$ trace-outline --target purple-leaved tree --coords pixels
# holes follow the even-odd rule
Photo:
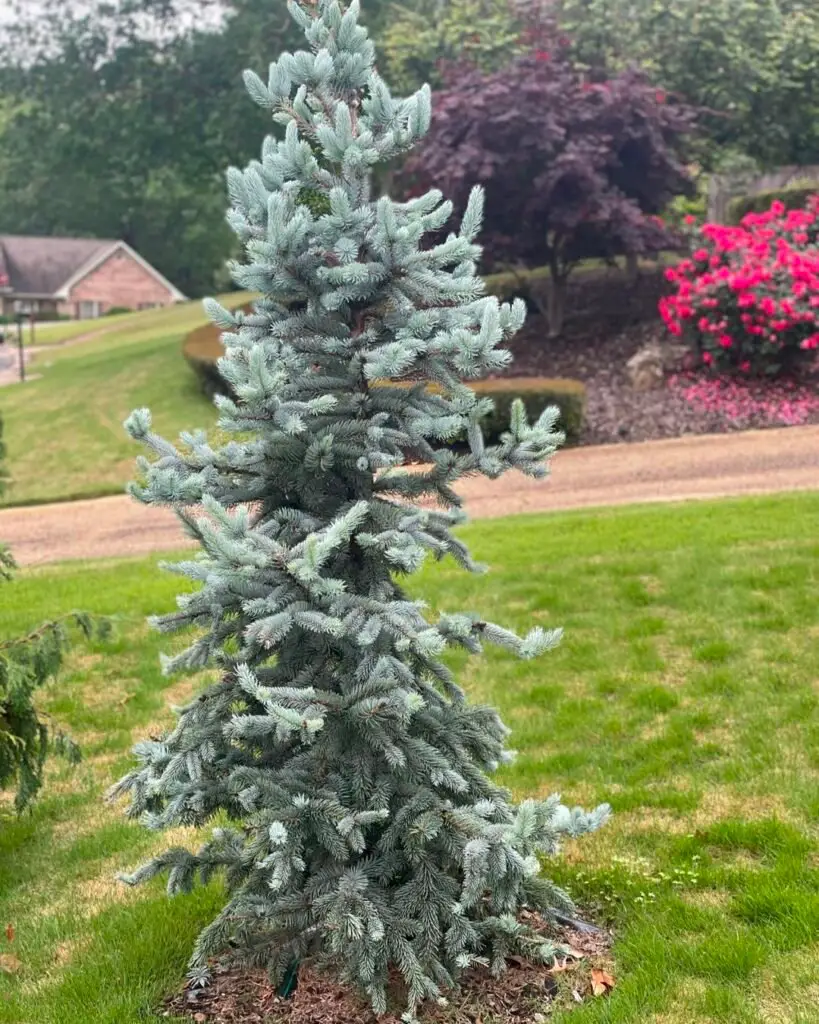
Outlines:
[[[693,110],[676,103],[636,69],[597,83],[575,67],[569,57],[568,42],[550,33],[551,43],[535,42],[535,48],[502,70],[488,74],[469,66],[450,67],[446,88],[433,95],[434,113],[431,131],[407,165],[404,180],[413,192],[434,181],[462,209],[474,184],[483,185],[487,196],[487,211],[482,238],[487,256],[495,267],[549,265],[551,281],[545,306],[551,336],[559,334],[563,325],[566,281],[577,261],[591,257],[637,256],[675,245],[675,239],[658,217],[673,196],[693,189],[685,163],[685,145],[694,127]]]

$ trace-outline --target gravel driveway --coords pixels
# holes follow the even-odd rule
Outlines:
[[[556,510],[819,489],[819,425],[710,436],[700,436],[632,444],[578,448],[557,453],[550,481],[536,482],[514,473],[495,483],[479,478],[463,481],[460,487],[470,516],[478,518]],[[183,535],[172,512],[140,506],[124,495],[87,501],[0,510],[0,538],[11,547],[20,565],[37,565],[55,561],[141,555],[178,548],[190,543]]]

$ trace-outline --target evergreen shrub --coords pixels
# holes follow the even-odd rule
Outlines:
[[[171,506],[202,550],[171,568],[198,584],[154,624],[168,632],[195,627],[188,646],[166,662],[168,672],[216,666],[220,677],[180,711],[172,731],[137,744],[138,765],[111,792],[131,797],[129,813],[153,829],[211,826],[200,848],[172,847],[129,876],[133,884],[166,872],[172,895],[223,874],[227,885],[226,905],[200,935],[189,966],[193,984],[209,982],[212,957],[229,950],[244,965],[265,965],[276,982],[291,978],[303,959],[330,964],[342,980],[366,992],[377,1014],[386,1012],[388,984],[403,983],[408,1021],[425,999],[437,999],[472,966],[503,972],[511,955],[551,963],[565,951],[555,935],[534,927],[537,912],[549,923],[572,911],[571,899],[543,873],[541,858],[556,853],[562,841],[602,826],[610,808],[570,809],[557,796],[514,803],[493,775],[511,757],[497,710],[469,703],[444,655],[448,648],[478,654],[490,643],[519,658],[535,658],[558,644],[560,632],[535,628],[523,637],[474,613],[430,613],[405,590],[405,579],[430,556],[479,570],[453,528],[464,519],[455,484],[469,474],[496,478],[512,468],[539,479],[561,439],[552,408],[529,423],[523,401],[512,402],[510,424],[496,444],[487,444],[480,425],[491,405],[467,383],[503,371],[511,359],[504,345],[524,322],[524,303],[503,304],[485,295],[477,273],[483,195],[474,190],[456,232],[437,240],[454,209],[436,189],[405,203],[372,196],[372,169],[401,157],[430,127],[430,90],[396,101],[376,71],[374,52],[354,1],[345,9],[335,0],[306,0],[288,5],[310,47],[272,63],[266,82],[248,71],[247,89],[284,129],[245,171],[230,170],[231,222],[244,247],[244,261],[233,268],[236,285],[262,296],[248,313],[206,302],[211,317],[225,332],[219,369],[232,394],[216,398],[226,444],[189,432],[175,445],[154,434],[148,410],[133,412],[126,427],[150,452],[131,494],[146,504]],[[465,435],[466,447],[453,451],[452,440]]]

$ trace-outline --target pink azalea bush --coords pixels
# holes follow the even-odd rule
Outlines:
[[[810,200],[806,209],[787,211],[781,202],[774,202],[768,212],[747,215],[738,227],[707,223],[695,233],[695,247],[691,257],[666,271],[666,277],[674,286],[674,293],[661,301],[660,311],[669,333],[689,341],[704,366],[720,371],[773,375],[792,368],[819,345],[819,194]]]

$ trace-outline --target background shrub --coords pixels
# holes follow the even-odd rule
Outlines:
[[[203,391],[210,399],[216,395],[229,393],[228,385],[218,370],[217,362],[224,354],[224,348],[221,339],[221,330],[212,323],[207,323],[189,333],[183,344],[183,355],[198,378]],[[241,307],[243,312],[250,312],[252,307],[247,305]]]
[[[490,396],[495,404],[495,411],[483,420],[483,430],[488,441],[493,442],[509,427],[511,403],[517,397],[523,400],[530,422],[535,420],[548,406],[557,406],[560,411],[560,425],[570,443],[578,441],[584,426],[587,395],[584,385],[579,381],[560,378],[504,378],[470,381],[470,386],[477,394]],[[184,343],[184,356],[199,379],[202,389],[209,397],[229,393],[229,386],[219,372],[217,362],[224,353],[219,330],[214,324],[206,324],[190,333]]]
[[[815,246],[819,237],[819,196],[812,196],[806,209],[787,210],[783,201],[775,201],[767,212],[747,214],[739,226],[705,224],[699,231],[692,257],[665,271],[675,290],[673,295],[660,301],[660,312],[670,333],[688,340],[708,368],[771,375],[794,368],[801,359],[819,347],[819,249]]]
[[[782,203],[786,210],[803,209],[807,207],[811,198],[819,192],[819,182],[808,180],[794,182],[781,189],[737,197],[730,202],[727,215],[729,224],[739,225],[748,214],[768,212],[776,201]]]
[[[491,397],[494,403],[494,411],[482,421],[485,435],[494,442],[509,426],[512,402],[517,398],[522,398],[530,422],[534,422],[547,407],[556,406],[560,409],[560,427],[566,433],[567,443],[577,442],[581,436],[584,424],[587,399],[586,387],[579,381],[561,378],[499,378],[473,382],[469,385],[478,395]]]

